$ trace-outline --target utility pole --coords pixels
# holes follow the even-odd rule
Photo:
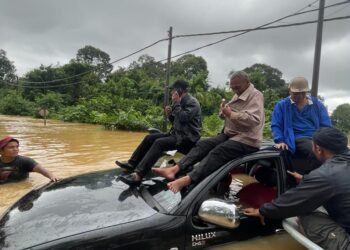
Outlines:
[[[317,97],[318,93],[319,71],[320,66],[321,50],[322,40],[323,24],[324,12],[325,0],[320,0],[319,3],[319,11],[317,29],[316,40],[315,49],[314,60],[313,71],[312,84],[311,95],[315,97]]]
[[[167,63],[166,76],[166,80],[164,88],[164,107],[166,107],[169,103],[169,88],[171,64],[171,56],[172,38],[172,27],[170,27],[168,33],[169,40],[168,45],[168,54]],[[167,116],[164,111],[164,116],[163,127],[162,129],[164,133],[167,129]]]

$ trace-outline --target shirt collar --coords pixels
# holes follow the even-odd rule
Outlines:
[[[249,86],[239,97],[236,93],[234,97],[235,101],[236,99],[240,99],[244,101],[246,101],[248,97],[254,88],[254,85],[251,83],[249,83]]]
[[[313,102],[310,96],[308,94],[306,97],[308,101],[308,105],[312,105],[313,103]],[[291,104],[295,104],[295,103],[292,99],[290,95],[289,97]]]

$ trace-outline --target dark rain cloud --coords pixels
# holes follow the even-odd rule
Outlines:
[[[78,49],[88,44],[104,50],[114,59],[120,58],[159,39],[166,37],[169,26],[173,26],[174,34],[184,34],[253,28],[295,12],[305,7],[309,10],[318,7],[318,1],[309,7],[307,5],[316,1],[297,0],[293,1],[263,0],[247,0],[243,1],[233,0],[179,0],[175,1],[165,0],[106,0],[102,1],[92,0],[59,1],[49,0],[0,1],[0,48],[5,49],[10,60],[14,61],[18,73],[22,74],[43,64],[48,65],[64,64],[74,57]],[[232,69],[242,69],[257,62],[268,64],[281,70],[286,81],[297,75],[306,76],[311,84],[316,28],[316,24],[302,26],[252,32],[194,53],[203,56],[208,63],[210,74],[210,85],[221,85],[225,83],[228,72]],[[332,111],[341,102],[350,102],[350,84],[348,83],[350,38],[350,19],[324,23],[322,55],[321,62],[319,91],[326,99],[326,103]],[[176,39],[173,42],[173,55],[192,49],[227,36],[223,36]],[[326,9],[325,18],[350,15],[350,4]],[[144,52],[160,60],[167,56],[167,43],[162,43]],[[295,17],[276,23],[276,25],[317,19],[317,11],[312,13]],[[136,55],[114,66],[126,66],[132,61],[137,59],[139,55]],[[326,6],[337,2],[328,0]]]

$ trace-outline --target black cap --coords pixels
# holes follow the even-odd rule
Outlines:
[[[187,82],[183,80],[176,80],[172,85],[170,88],[171,89],[182,89],[183,91],[187,91],[189,85],[188,82]]]
[[[344,133],[339,130],[335,128],[325,127],[319,129],[314,133],[313,138],[314,143],[323,148],[335,154],[339,154],[344,152],[348,150],[347,146],[348,142],[348,138],[347,137]]]

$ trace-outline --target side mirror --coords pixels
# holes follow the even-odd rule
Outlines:
[[[237,228],[240,224],[240,219],[236,205],[232,204],[220,199],[213,198],[203,202],[199,210],[198,215],[203,221],[210,223],[227,228],[232,228],[230,229]]]

